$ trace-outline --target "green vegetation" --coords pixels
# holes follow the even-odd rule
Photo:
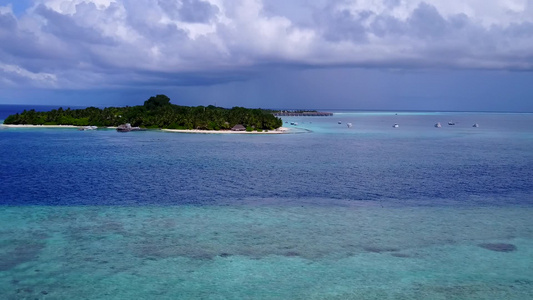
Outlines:
[[[143,106],[121,107],[109,107],[102,109],[94,107],[73,110],[60,108],[45,112],[38,112],[34,110],[25,111],[19,114],[11,115],[4,120],[5,124],[57,125],[66,125],[85,126],[89,125],[100,126],[117,126],[128,122],[133,126],[148,128],[191,129],[216,130],[227,130],[240,123],[247,128],[266,129],[274,129],[282,126],[282,121],[273,115],[271,110],[255,109],[249,109],[241,107],[235,107],[227,109],[210,105],[206,107],[202,106],[194,107],[182,106],[171,104],[169,98],[164,95],[158,95],[145,101]]]

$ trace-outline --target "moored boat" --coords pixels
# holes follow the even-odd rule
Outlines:
[[[78,130],[82,131],[95,130],[99,127],[95,126],[82,126],[84,127],[80,127]]]
[[[130,123],[126,123],[126,124],[119,125],[116,130],[119,132],[139,131],[143,131],[146,130],[139,127],[132,127]]]

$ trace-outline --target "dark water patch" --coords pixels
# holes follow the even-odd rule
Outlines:
[[[168,255],[167,251],[160,246],[156,245],[145,245],[138,247],[134,250],[137,256],[145,258],[164,258],[171,257],[171,255]]]
[[[37,259],[41,251],[45,246],[43,243],[39,243],[23,241],[12,241],[10,247],[11,249],[4,254],[0,256],[0,271],[5,271],[10,270],[21,264],[33,261]]]
[[[378,247],[371,246],[367,247],[362,248],[367,252],[378,253],[393,252],[400,251],[400,249],[391,247]]]
[[[533,280],[525,279],[518,279],[513,281],[513,284],[520,285],[533,285]]]
[[[17,288],[14,292],[14,297],[7,296],[7,297],[3,299],[47,299],[42,296],[46,296],[50,293],[46,290],[41,290],[31,287],[25,287],[23,288]]]
[[[355,256],[358,252],[350,251],[344,251],[337,248],[333,249],[310,249],[304,246],[279,247],[275,245],[255,244],[233,245],[228,245],[218,248],[205,244],[192,242],[187,244],[157,243],[146,242],[148,244],[130,248],[135,256],[144,259],[154,260],[181,257],[197,260],[212,260],[218,257],[225,258],[235,256],[240,256],[255,260],[260,260],[271,256],[294,257],[311,260],[321,259],[325,257],[334,256],[338,258]],[[364,250],[371,253],[389,253],[394,256],[405,258],[413,256],[404,253],[400,253],[401,249],[384,247],[386,248],[369,247]]]
[[[298,252],[294,251],[289,251],[285,253],[284,256],[289,257],[298,257],[302,255]]]
[[[107,221],[105,222],[99,226],[96,227],[96,228],[99,232],[106,233],[110,232],[117,233],[124,233],[125,231],[123,224],[115,221]]]
[[[478,246],[488,250],[499,252],[512,252],[517,250],[517,248],[516,246],[512,244],[502,243],[482,243],[484,244],[479,244]]]
[[[81,244],[88,240],[100,240],[110,236],[111,235],[117,235],[128,236],[129,232],[125,229],[122,223],[111,221],[113,222],[102,221],[102,223],[90,224],[76,225],[78,224],[69,225],[67,233],[68,233],[69,238]],[[99,220],[94,222],[100,222]]]
[[[25,293],[33,293],[34,291],[33,289],[29,288],[20,288],[16,290],[17,295],[18,294]]]
[[[200,260],[213,260],[216,255],[210,252],[204,251],[196,251],[192,253],[189,253],[190,256],[189,257],[193,259]]]
[[[402,258],[408,258],[412,257],[411,255],[403,253],[391,253],[392,256]]]
[[[495,283],[477,284],[474,283],[470,284],[446,285],[440,286],[428,285],[419,285],[418,292],[427,296],[423,299],[494,299],[531,299],[532,292],[526,287],[522,287],[510,284],[501,283],[497,284]]]
[[[310,259],[326,256],[322,253],[308,252],[303,252],[296,250],[284,250],[273,247],[267,247],[263,245],[236,245],[234,246],[228,245],[223,249],[210,247],[206,245],[201,245],[193,243],[186,245],[173,245],[169,244],[161,245],[145,245],[138,247],[134,250],[134,255],[143,259],[154,259],[154,260],[179,257],[184,257],[196,260],[211,260],[217,257],[225,258],[233,256],[242,256],[250,259],[259,260],[273,255],[277,256],[292,257],[300,257]]]
[[[177,244],[176,245],[170,244],[151,244],[139,246],[134,250],[134,254],[138,257],[145,259],[155,260],[162,259],[177,257],[186,257],[191,259],[200,260],[211,260],[218,256],[218,250],[213,249],[212,251],[204,249],[201,247],[190,247]],[[228,256],[231,254],[227,253],[225,254]]]

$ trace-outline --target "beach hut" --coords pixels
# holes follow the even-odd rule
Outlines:
[[[236,125],[230,130],[235,131],[245,131],[246,129],[243,125],[239,124]]]

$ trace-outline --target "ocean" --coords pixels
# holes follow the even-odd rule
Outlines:
[[[533,299],[533,114],[452,112],[376,112],[335,111],[332,117],[284,117],[284,126],[291,129],[289,134],[188,134],[157,131],[119,133],[114,130],[79,131],[75,129],[21,128],[0,128],[0,293],[4,299]],[[0,105],[0,120],[24,107]],[[443,128],[433,127],[439,121]]]

